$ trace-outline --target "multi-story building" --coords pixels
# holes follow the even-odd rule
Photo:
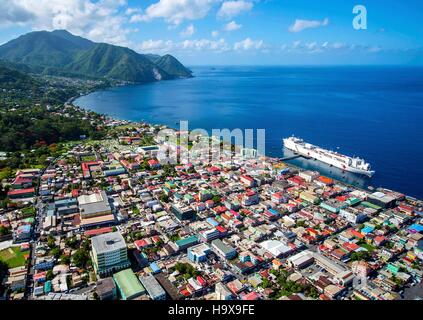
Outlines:
[[[102,225],[111,224],[115,223],[115,218],[113,214],[106,194],[104,191],[98,193],[94,193],[90,195],[83,195],[78,198],[79,207],[80,211],[81,223],[81,227],[88,228],[97,226]]]
[[[200,262],[204,262],[207,260],[207,256],[211,251],[211,250],[208,244],[203,243],[189,248],[188,251],[188,258],[192,261],[197,263]]]
[[[215,252],[222,257],[223,257],[226,259],[233,259],[237,254],[237,253],[236,249],[226,244],[221,240],[219,239],[215,239],[217,240],[212,241],[212,247]]]
[[[127,249],[125,241],[119,232],[114,232],[112,233],[104,234],[92,238],[92,250],[91,254],[95,271],[101,277],[109,275],[116,271],[129,267],[130,265],[127,254]]]

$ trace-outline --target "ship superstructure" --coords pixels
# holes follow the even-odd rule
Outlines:
[[[327,164],[338,168],[344,171],[365,175],[371,177],[376,172],[371,169],[371,165],[361,158],[355,157],[351,157],[337,153],[337,152],[327,150],[311,144],[306,142],[299,138],[293,137],[283,139],[284,146],[288,149],[300,155],[307,157],[312,158]]]

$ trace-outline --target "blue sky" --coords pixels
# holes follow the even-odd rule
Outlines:
[[[2,0],[0,4],[0,43],[4,43],[24,33],[34,30],[66,29],[73,33],[100,42],[105,42],[126,46],[143,53],[173,54],[187,65],[216,64],[271,64],[296,65],[307,64],[323,65],[331,64],[423,64],[423,25],[421,21],[423,9],[423,0],[318,0],[100,0],[37,0],[35,6],[33,0]],[[352,22],[355,16],[352,11],[355,5],[364,5],[367,10],[367,30],[354,30]]]

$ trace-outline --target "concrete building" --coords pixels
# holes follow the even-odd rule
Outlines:
[[[111,224],[115,222],[115,218],[112,213],[111,209],[106,193],[103,191],[89,195],[83,195],[78,197],[79,209],[80,209],[81,227],[89,228],[90,227],[107,224]]]
[[[302,269],[314,263],[314,257],[312,252],[308,250],[305,250],[287,259],[287,264],[296,269]]]
[[[109,275],[115,271],[123,269],[129,267],[130,265],[127,254],[127,249],[125,241],[122,236],[119,232],[110,233],[97,236],[92,238],[92,250],[91,254],[93,262],[94,268],[97,273],[100,277]]]
[[[100,300],[115,300],[117,297],[117,289],[115,283],[112,278],[109,277],[101,280],[97,282],[97,286],[96,291],[98,295]]]
[[[199,263],[200,262],[204,262],[207,260],[207,256],[211,251],[210,246],[207,244],[203,243],[198,245],[191,247],[187,250],[188,255],[188,259],[189,259],[193,262]]]
[[[140,280],[142,284],[145,288],[148,294],[151,298],[153,300],[165,300],[166,298],[166,293],[154,276],[150,275],[145,275],[147,276],[142,276],[141,275]]]
[[[219,239],[217,239],[212,241],[212,247],[215,252],[222,257],[223,257],[226,259],[233,259],[237,254],[237,253],[236,249],[226,244],[221,240]]]

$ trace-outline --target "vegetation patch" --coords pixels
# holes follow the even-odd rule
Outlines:
[[[19,247],[9,247],[9,248],[1,250],[0,253],[0,261],[2,261],[7,264],[8,268],[13,268],[26,265],[25,264],[28,256],[28,252],[22,252]]]

